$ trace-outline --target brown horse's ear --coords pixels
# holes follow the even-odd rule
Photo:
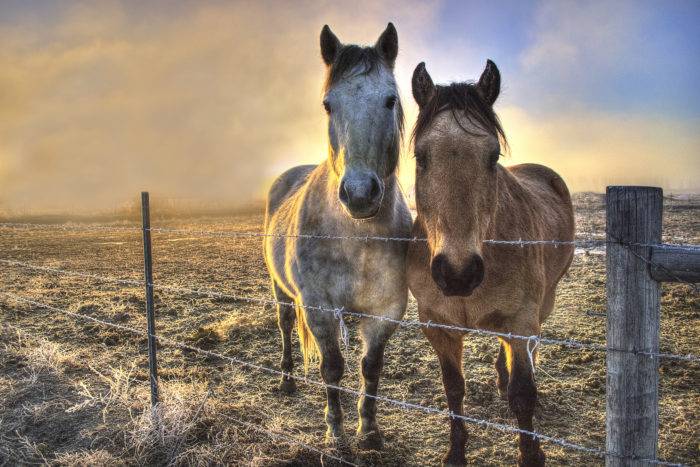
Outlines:
[[[375,45],[375,49],[391,68],[393,68],[398,52],[398,35],[393,23],[389,22],[386,28],[377,41]]]
[[[334,62],[337,55],[342,46],[341,42],[339,40],[331,30],[328,25],[324,25],[320,37],[321,54],[326,65],[330,65]]]
[[[435,86],[429,74],[426,69],[424,62],[420,62],[414,71],[412,79],[412,92],[415,100],[419,107],[422,108],[431,100],[435,92]]]
[[[483,99],[490,105],[494,104],[500,92],[500,81],[501,83],[500,73],[495,63],[489,59],[487,61],[485,69],[480,78],[477,84],[477,89]]]

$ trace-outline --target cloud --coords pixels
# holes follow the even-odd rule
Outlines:
[[[537,162],[550,166],[564,176],[573,191],[603,191],[607,184],[639,184],[664,187],[682,191],[699,191],[700,187],[696,174],[700,172],[700,140],[695,133],[700,124],[700,119],[693,120],[581,110],[563,112],[549,117],[531,114],[519,107],[505,107],[500,112],[512,150],[512,156],[502,161],[508,165],[525,162]]]
[[[0,22],[0,169],[0,203],[12,207],[89,209],[113,205],[134,197],[143,188],[162,196],[243,201],[263,196],[265,185],[286,166],[323,160],[326,156],[326,126],[320,94],[324,70],[318,52],[318,35],[323,24],[328,22],[343,41],[373,43],[390,19],[397,24],[402,52],[430,20],[433,5],[377,4],[365,0],[352,5],[274,2],[160,3],[156,5],[118,2],[66,4],[50,15],[43,12],[22,11],[22,21]]]

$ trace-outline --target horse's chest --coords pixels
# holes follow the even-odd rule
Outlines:
[[[405,268],[401,254],[389,245],[370,245],[363,243],[354,245],[338,244],[299,255],[299,272],[298,281],[306,288],[323,288],[326,296],[337,304],[358,309],[366,309],[394,294],[394,291],[400,289]]]

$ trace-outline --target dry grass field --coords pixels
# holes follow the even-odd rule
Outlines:
[[[31,464],[81,465],[214,465],[327,465],[333,461],[299,445],[256,431],[257,426],[323,449],[325,395],[319,386],[301,383],[295,396],[282,396],[272,375],[171,346],[160,346],[161,422],[156,428],[150,418],[145,338],[0,296],[0,465]],[[274,308],[236,300],[156,290],[157,333],[187,344],[277,369],[280,349]],[[547,345],[541,348],[537,377],[540,393],[535,424],[539,432],[587,446],[605,448],[605,354]],[[263,261],[259,239],[153,233],[155,283],[271,298]],[[136,281],[142,279],[142,248],[139,232],[0,228],[0,258]],[[38,271],[0,264],[0,290],[70,311],[145,330],[143,288]],[[578,254],[559,289],[556,310],[544,327],[543,336],[601,343],[605,341],[605,256],[595,251]],[[700,363],[661,360],[659,458],[697,465],[700,457]],[[379,403],[378,418],[387,440],[383,452],[356,451],[350,462],[368,465],[437,465],[448,445],[447,418]],[[389,343],[379,392],[384,396],[442,409],[447,409],[437,359],[418,328],[400,328]],[[497,341],[468,335],[465,341],[466,415],[514,426],[507,404],[496,395],[494,364]],[[680,354],[700,354],[700,297],[684,284],[663,285],[660,350]],[[468,461],[478,465],[514,465],[517,452],[516,435],[469,425]],[[700,243],[700,200],[666,200],[664,234],[677,242]],[[215,231],[259,231],[262,214],[161,220],[155,211],[154,227]],[[604,232],[604,214],[601,196],[580,194],[576,198],[578,232]],[[551,465],[603,465],[602,459],[547,443],[543,445]],[[357,389],[359,344],[352,319],[348,319],[351,337],[343,385]],[[347,430],[353,434],[357,421],[354,396],[343,395]],[[417,319],[415,303],[412,299],[405,319]],[[302,371],[300,353],[294,350],[298,373]],[[318,369],[311,368],[308,377],[320,380]]]

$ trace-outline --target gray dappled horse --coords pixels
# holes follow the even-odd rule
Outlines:
[[[409,237],[412,221],[397,181],[396,172],[402,135],[403,115],[392,68],[399,48],[395,27],[390,22],[373,47],[343,45],[326,25],[320,35],[322,57],[328,69],[323,104],[328,115],[329,156],[319,165],[298,166],[283,173],[270,188],[266,207],[264,253],[276,301],[292,303],[296,306],[277,305],[283,352],[281,368],[286,373],[292,374],[291,334],[295,319],[306,368],[311,354],[320,354],[321,375],[325,384],[338,386],[345,369],[339,341],[339,321],[333,313],[315,308],[341,309],[397,319],[404,317],[407,301],[407,285],[405,275],[406,242],[362,241],[354,239],[319,239],[306,236],[360,236]],[[364,346],[361,368],[363,393],[376,395],[386,341],[395,330],[396,324],[371,318],[361,318],[360,331]],[[360,448],[379,449],[383,441],[376,422],[376,399],[362,396],[358,402]],[[343,414],[337,389],[327,388],[326,420],[328,442],[348,448],[343,428]],[[289,394],[296,389],[294,379],[283,375],[280,388]]]

